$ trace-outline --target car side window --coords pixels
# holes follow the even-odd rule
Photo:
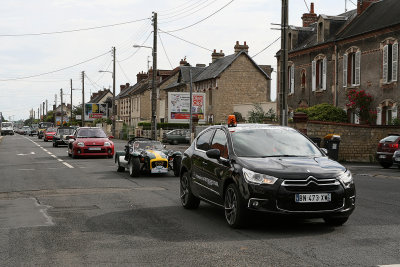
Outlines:
[[[210,148],[210,140],[213,133],[213,130],[210,130],[204,133],[200,136],[198,138],[196,142],[196,148],[200,150],[208,151]]]
[[[211,149],[218,149],[220,152],[221,157],[227,159],[228,157],[228,147],[227,140],[225,132],[221,130],[217,130],[213,138],[211,145]]]

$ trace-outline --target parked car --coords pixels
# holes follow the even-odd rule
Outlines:
[[[390,168],[393,164],[393,155],[396,150],[399,149],[400,138],[400,134],[388,134],[390,135],[380,140],[378,146],[376,154],[376,159],[380,164],[382,167],[386,168]]]
[[[57,130],[57,131],[53,138],[53,147],[57,147],[60,145],[68,145],[69,139],[74,135],[75,127],[59,127]]]
[[[54,127],[54,124],[50,122],[40,122],[38,126],[38,139],[42,139],[44,136],[44,132],[47,128],[52,127]]]
[[[21,129],[20,134],[25,135],[29,135],[29,134],[31,130],[30,126],[23,126]]]
[[[400,168],[400,149],[399,149],[395,151],[393,155],[393,162],[396,166],[397,165],[398,168]]]
[[[6,135],[14,135],[14,129],[13,122],[1,122],[0,127],[1,136]]]
[[[44,142],[52,141],[55,134],[56,134],[57,130],[57,128],[50,127],[48,128],[47,129],[43,131],[43,134]]]
[[[137,137],[132,139],[131,139],[125,147],[125,151],[116,152],[115,161],[118,167],[117,172],[123,172],[127,168],[131,177],[137,177],[141,174],[165,174],[172,170],[173,170],[175,176],[179,176],[179,168],[182,156],[182,153],[178,151],[166,150],[162,143],[148,138]]]
[[[180,197],[182,206],[187,209],[197,209],[201,200],[208,202],[224,208],[226,222],[233,228],[238,228],[246,224],[247,215],[249,211],[298,216],[309,218],[323,218],[327,224],[337,226],[341,225],[346,222],[355,208],[356,191],[351,172],[339,163],[328,158],[325,153],[304,135],[293,128],[261,124],[245,124],[234,127],[229,127],[222,125],[212,126],[201,132],[184,154],[181,165],[180,184]]]
[[[163,142],[168,143],[172,145],[175,145],[179,143],[189,143],[190,141],[190,130],[188,129],[176,129],[165,133],[165,135],[163,137]]]
[[[98,127],[80,127],[75,131],[73,136],[69,139],[68,148],[68,156],[75,158],[79,156],[106,156],[112,158],[114,154],[114,144],[111,140],[113,136],[108,137],[102,129]]]

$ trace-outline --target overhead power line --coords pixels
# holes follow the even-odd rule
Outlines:
[[[160,33],[158,36],[160,40],[160,42],[163,48],[165,54],[170,65],[171,69],[173,69],[173,67],[167,53],[161,38],[161,37]]]
[[[172,34],[168,32],[163,31],[160,29],[159,28],[160,33],[164,33],[176,38],[183,41],[198,47],[208,51],[214,52],[212,51],[214,50],[206,48],[202,46],[186,40],[182,38]]]
[[[129,83],[131,83],[129,78],[126,74],[119,61],[117,61],[118,65],[119,65],[120,69],[125,77]]]
[[[279,40],[281,37],[279,37],[270,44],[259,52],[257,53],[253,56],[251,57],[254,58],[255,57],[267,49]]]
[[[183,30],[189,28],[198,24],[204,21],[213,16],[225,8],[233,2],[235,1],[233,0],[232,0],[226,4],[222,7],[214,12],[208,16],[190,25],[186,26],[185,27],[173,30],[165,31],[168,32],[174,32]]]
[[[304,2],[308,11],[309,13],[310,11],[310,10],[306,1],[307,0],[304,0]]]
[[[0,79],[0,82],[11,81],[26,79],[31,78],[42,76],[58,72],[71,68],[75,67],[79,65],[83,64],[101,57],[110,53],[110,51],[107,51],[107,52],[97,56],[84,61],[78,63],[73,65],[55,70],[39,74],[22,77],[13,78],[7,79]]]
[[[100,26],[85,28],[68,30],[49,32],[33,33],[13,34],[0,34],[0,37],[18,37],[29,36],[48,35],[59,34],[75,32],[92,30],[104,28],[112,27],[129,24],[146,20],[151,19],[149,18],[145,18],[141,19],[135,20],[130,21],[112,24]]]
[[[134,53],[127,57],[121,60],[118,61],[121,62],[122,62],[127,60],[134,56],[140,49],[140,46]],[[149,37],[150,37],[152,33],[151,31],[145,40],[141,45],[141,46],[145,44]]]
[[[207,0],[197,5],[192,5],[194,6],[190,9],[186,11],[179,13],[178,13],[175,15],[167,17],[159,21],[166,21],[162,23],[167,23],[179,20],[191,15],[209,6],[219,0],[214,0],[209,3],[206,3],[210,1],[211,0]],[[172,19],[176,17],[179,17],[175,19]],[[181,16],[182,15],[184,16]]]

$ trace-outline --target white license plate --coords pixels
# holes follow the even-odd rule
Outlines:
[[[99,147],[90,147],[89,150],[94,151],[99,151],[102,149]]]
[[[156,166],[158,167],[154,168],[151,169],[151,173],[167,173],[168,171],[168,169],[163,167],[164,166]]]
[[[400,158],[395,158],[396,163],[397,162],[400,161]]]
[[[298,203],[315,203],[330,202],[331,200],[331,193],[320,193],[316,194],[295,194],[295,202]]]
[[[380,155],[379,158],[386,158],[386,155]]]

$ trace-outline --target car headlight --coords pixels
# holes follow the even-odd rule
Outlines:
[[[353,180],[351,172],[348,169],[347,171],[338,176],[337,179],[343,183],[346,188],[350,187],[351,184],[353,184]]]
[[[78,141],[77,146],[82,147],[86,146],[85,145],[83,142],[79,142]]]
[[[245,180],[250,183],[259,184],[267,184],[271,185],[275,183],[278,179],[278,178],[271,176],[254,172],[245,168],[242,169]]]
[[[111,143],[109,142],[104,142],[104,146],[108,146],[106,147],[111,146]]]

